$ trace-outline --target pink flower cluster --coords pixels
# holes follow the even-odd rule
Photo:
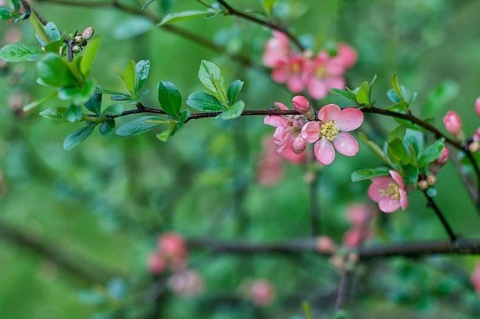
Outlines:
[[[349,222],[350,227],[344,235],[343,239],[343,243],[350,248],[354,248],[359,246],[363,242],[369,238],[373,237],[373,230],[370,222],[375,214],[369,206],[362,204],[355,204],[347,207],[347,218]]]
[[[242,283],[240,288],[244,295],[249,299],[255,304],[259,306],[266,306],[272,303],[275,298],[276,293],[274,284],[270,281],[266,279],[255,279],[257,280],[245,279]]]
[[[465,135],[462,129],[462,120],[460,116],[456,111],[450,110],[446,114],[443,118],[443,122],[445,127],[447,131],[451,134],[459,141],[463,142],[466,140]],[[477,152],[480,148],[480,126],[473,135],[468,145],[470,152]],[[475,101],[474,105],[476,113],[480,118],[480,96]]]
[[[295,96],[292,101],[295,109],[303,115],[283,116],[267,116],[263,123],[276,127],[273,137],[274,142],[278,147],[277,151],[281,154],[285,152],[292,151],[297,154],[303,153],[308,143],[314,144],[314,154],[317,161],[324,165],[328,165],[332,163],[335,158],[335,150],[341,154],[347,156],[353,156],[357,154],[359,150],[358,144],[354,137],[347,132],[357,129],[363,122],[364,117],[362,112],[355,108],[348,108],[342,109],[338,106],[334,104],[329,104],[320,109],[315,119],[314,113],[307,99],[302,96]],[[288,107],[281,103],[277,102],[274,104],[282,110],[288,110]]]
[[[403,178],[399,173],[393,170],[389,170],[390,176],[385,176],[374,178],[372,178],[372,183],[368,190],[369,197],[374,201],[378,203],[380,210],[386,213],[390,213],[400,209],[405,210],[408,205],[408,199]]]
[[[179,296],[190,296],[199,294],[202,292],[204,287],[202,279],[199,273],[195,270],[187,269],[187,257],[188,253],[186,244],[183,238],[180,234],[170,232],[162,235],[158,238],[156,250],[149,255],[147,262],[148,268],[153,275],[158,275],[168,270],[174,273],[167,279],[167,285],[173,292]]]
[[[285,83],[290,91],[294,93],[299,93],[306,89],[311,97],[315,99],[322,99],[327,95],[330,89],[335,88],[344,89],[346,84],[343,74],[357,62],[357,52],[350,46],[343,43],[339,43],[337,55],[331,57],[327,51],[321,51],[314,57],[308,52],[300,53],[292,49],[286,35],[280,32],[274,32],[273,37],[266,43],[263,58],[263,64],[268,67],[273,68],[272,75],[272,79],[278,83]]]

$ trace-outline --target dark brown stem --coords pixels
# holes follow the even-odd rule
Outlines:
[[[443,215],[441,211],[433,199],[430,195],[429,196],[426,190],[423,192],[427,200],[427,206],[432,208],[437,216],[448,235],[450,239],[451,242],[456,242],[457,238],[448,222]]]
[[[342,274],[336,297],[334,310],[335,312],[341,310],[344,306],[347,299],[350,288],[350,285],[353,274],[353,272],[349,270],[343,270]]]
[[[297,38],[293,35],[285,28],[269,21],[261,19],[249,14],[240,11],[234,8],[225,1],[223,0],[217,0],[217,2],[221,4],[227,11],[226,14],[231,15],[237,16],[241,18],[258,24],[280,32],[286,35],[295,45],[301,51],[305,51],[306,49]]]
[[[311,233],[312,237],[316,237],[321,235],[321,220],[320,211],[319,194],[320,176],[320,172],[317,171],[312,173],[314,174],[313,179],[310,184],[310,202],[311,208],[310,206],[311,212]]]

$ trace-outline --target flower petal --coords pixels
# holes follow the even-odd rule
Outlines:
[[[389,197],[384,197],[378,202],[379,206],[379,208],[382,212],[389,213],[393,212],[399,209],[400,208],[400,204],[398,200],[393,199]]]
[[[408,206],[408,197],[406,191],[402,189],[399,190],[400,196],[400,206],[404,211]]]
[[[335,157],[335,150],[332,143],[326,139],[322,138],[314,144],[314,154],[316,158],[320,163],[324,165],[328,165],[332,163]]]
[[[337,124],[338,128],[342,131],[349,131],[357,129],[363,123],[364,117],[363,112],[358,109],[354,108],[346,108],[341,111],[341,113],[337,119]]]
[[[320,135],[320,125],[318,122],[314,121],[310,121],[304,125],[300,134],[301,138],[303,138],[306,142],[310,143],[314,143],[315,142],[319,139]]]
[[[320,109],[318,113],[318,119],[324,122],[332,120],[335,121],[340,116],[341,110],[339,106],[334,104],[329,104]]]
[[[284,110],[289,110],[289,108],[284,104],[280,102],[276,102],[274,103],[279,109]]]
[[[273,116],[267,115],[264,120],[264,124],[270,125],[276,127],[284,127],[288,126],[288,124],[289,120],[281,116]]]
[[[337,135],[337,136],[333,141],[333,146],[334,144],[336,150],[341,154],[347,156],[353,156],[357,154],[359,150],[359,146],[357,142],[353,136],[348,133],[342,132]]]
[[[384,176],[386,177],[377,177],[372,179],[372,183],[369,188],[368,191],[368,195],[373,201],[378,202],[383,198],[380,193],[381,189],[386,189],[391,182],[392,184],[392,179],[389,177]]]
[[[308,81],[307,86],[307,88],[308,92],[312,98],[317,99],[321,99],[325,97],[328,93],[328,88],[325,82],[325,81],[322,80],[315,77],[313,77]]]
[[[405,188],[404,182],[402,177],[399,173],[394,170],[390,170],[389,172],[391,176],[398,185],[399,185],[400,189],[404,190]]]

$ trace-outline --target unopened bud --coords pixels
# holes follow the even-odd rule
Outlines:
[[[292,100],[294,108],[297,111],[304,116],[304,117],[308,119],[313,120],[315,116],[314,113],[313,108],[311,107],[309,102],[307,98],[299,95],[300,96],[295,96]]]
[[[93,37],[94,33],[94,29],[91,27],[87,27],[84,31],[83,29],[82,36],[85,40],[89,40]]]
[[[294,139],[292,143],[292,148],[293,152],[297,154],[301,154],[306,149],[307,143],[303,138],[299,137],[298,137]]]
[[[426,180],[429,186],[433,186],[436,182],[436,177],[432,175],[428,175]]]
[[[429,186],[427,180],[419,180],[417,184],[419,189],[422,190],[426,190]]]
[[[316,243],[315,247],[318,252],[327,253],[333,253],[337,249],[337,245],[335,243],[330,237],[326,236],[321,236],[316,239]]]
[[[448,111],[446,115],[443,118],[443,120],[446,130],[450,133],[455,136],[455,137],[459,135],[462,127],[462,122],[460,117],[457,112],[453,111]]]
[[[71,50],[73,51],[71,52],[78,53],[81,51],[81,47],[78,45],[74,45]]]
[[[470,143],[468,147],[469,151],[473,153],[473,152],[477,152],[480,148],[479,142],[477,141],[473,141],[475,142]]]
[[[73,39],[74,43],[79,45],[83,45],[84,40],[85,41],[83,37],[84,36],[79,35],[77,37],[76,35]]]
[[[437,160],[436,160],[439,165],[444,165],[448,160],[449,156],[449,152],[448,148],[444,146],[444,147],[441,152],[439,158],[438,156]]]

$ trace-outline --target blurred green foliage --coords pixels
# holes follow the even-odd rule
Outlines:
[[[127,138],[94,134],[81,145],[68,153],[62,149],[63,138],[74,130],[71,124],[53,122],[36,115],[48,106],[60,106],[60,101],[45,104],[25,114],[11,103],[19,95],[22,106],[49,93],[35,84],[34,64],[10,64],[0,75],[0,222],[45,245],[92,276],[82,276],[42,253],[39,249],[0,233],[0,315],[6,318],[143,318],[155,307],[147,292],[153,281],[145,263],[159,233],[176,230],[186,237],[210,237],[218,239],[247,239],[258,242],[308,237],[310,232],[309,190],[301,167],[286,164],[285,178],[278,186],[266,187],[256,184],[256,168],[261,152],[261,138],[274,132],[257,116],[228,121],[213,119],[192,121],[165,144],[149,133]],[[442,111],[423,113],[439,126],[445,110],[454,109],[462,115],[467,136],[478,127],[473,105],[480,92],[480,42],[475,31],[480,7],[479,1],[419,0],[415,1],[278,0],[271,15],[289,27],[315,50],[341,40],[358,49],[359,63],[348,74],[350,88],[378,76],[372,96],[380,107],[388,104],[387,92],[391,75],[396,71],[409,92],[419,92],[412,111],[418,114],[440,102]],[[208,60],[220,65],[225,78],[246,81],[240,97],[249,109],[266,109],[278,100],[290,106],[291,93],[270,81],[268,72],[260,67],[263,45],[272,34],[269,30],[233,17],[218,16],[181,22],[177,25],[214,41],[231,52],[249,56],[256,66],[249,68],[179,36],[154,27],[148,20],[110,7],[90,8],[54,5],[45,0],[34,3],[37,10],[68,34],[92,25],[103,40],[91,73],[104,87],[114,90],[124,89],[113,65],[123,70],[130,60],[150,60],[150,76],[145,86],[152,90],[143,104],[156,106],[155,89],[159,81],[172,81],[178,87],[185,102],[189,93],[203,89],[197,77],[200,61]],[[189,258],[191,266],[200,271],[206,283],[205,295],[185,300],[168,293],[161,302],[162,318],[302,318],[302,300],[310,302],[315,319],[332,313],[339,275],[327,260],[314,256],[222,256],[194,250]],[[480,312],[480,305],[467,279],[475,257],[380,261],[362,267],[347,305],[353,318],[472,318]],[[354,159],[341,157],[322,171],[319,195],[323,232],[339,242],[348,226],[344,212],[348,203],[365,201],[368,182],[351,183],[349,174],[376,161],[362,143],[359,156]],[[377,243],[438,238],[446,236],[432,212],[426,209],[423,196],[412,192],[408,211],[380,216]],[[465,236],[478,237],[480,220],[451,163],[439,172],[437,202],[456,231]],[[256,307],[240,296],[239,286],[245,278],[269,278],[277,287],[276,303],[266,308]],[[203,9],[196,1],[155,1],[147,9],[156,14]],[[373,128],[387,132],[393,128],[391,119],[370,116],[373,120],[361,130],[381,143]],[[3,24],[0,33],[3,37],[18,26],[26,43],[36,43],[29,23]],[[230,1],[236,7],[262,13],[262,1]],[[137,9],[149,1],[121,1]],[[340,97],[329,96],[324,102],[348,103]]]

